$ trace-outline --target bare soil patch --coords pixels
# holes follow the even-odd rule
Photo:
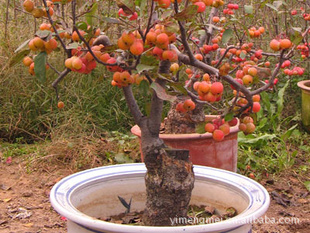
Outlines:
[[[22,158],[13,158],[11,163],[8,164],[3,158],[0,163],[0,233],[62,233],[66,232],[66,220],[53,210],[49,202],[49,193],[53,185],[62,178],[74,172],[65,165],[50,163],[48,161],[41,163],[39,167],[29,166],[29,162],[22,160]],[[254,224],[253,233],[308,233],[310,228],[310,194],[302,183],[309,178],[301,175],[293,170],[289,170],[284,172],[280,175],[272,179],[260,181],[270,193],[271,199],[271,205],[265,217],[260,221]]]

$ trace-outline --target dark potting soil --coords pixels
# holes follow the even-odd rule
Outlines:
[[[238,214],[236,209],[232,207],[227,208],[225,212],[221,214],[217,209],[211,206],[204,206],[190,205],[187,218],[187,225],[195,225],[212,223],[222,221],[233,217]],[[101,220],[113,223],[122,224],[143,225],[142,221],[143,211],[138,212],[131,212],[127,213],[127,212],[116,215],[111,216],[107,218],[98,218]],[[175,224],[178,225],[185,225],[183,224]],[[172,225],[174,225],[173,223],[172,221]]]

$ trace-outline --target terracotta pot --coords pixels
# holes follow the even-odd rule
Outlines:
[[[238,215],[228,220],[222,221],[218,220],[211,224],[204,224],[206,219],[200,218],[195,218],[193,222],[186,218],[178,218],[171,216],[171,226],[161,227],[127,225],[117,224],[104,221],[98,219],[122,213],[126,210],[117,197],[120,196],[128,201],[132,198],[131,212],[144,210],[146,201],[145,180],[146,169],[144,164],[140,163],[136,164],[126,164],[101,167],[83,171],[67,177],[58,182],[52,189],[50,193],[50,201],[55,210],[63,216],[67,218],[67,233],[74,233],[173,233],[248,233],[252,232],[252,223],[258,220],[268,209],[270,202],[270,198],[266,189],[253,180],[235,173],[219,169],[194,165],[195,183],[192,193],[191,204],[198,205],[209,205],[214,207],[221,213],[225,212],[226,208],[233,207],[237,210]],[[186,226],[174,226],[176,221],[189,224]],[[201,223],[199,226],[192,223]]]
[[[304,80],[306,81],[302,81],[298,82],[298,87],[301,88],[302,94],[302,122],[305,129],[309,134],[310,132],[310,80]]]
[[[189,150],[190,155],[190,159],[193,164],[206,166],[223,169],[230,171],[237,172],[237,163],[238,141],[239,122],[235,127],[231,127],[231,131],[229,135],[225,136],[224,140],[219,142],[215,141],[212,137],[211,133],[200,134],[196,133],[190,134],[160,134],[160,138],[164,141],[165,144],[173,148],[180,149],[185,149]],[[131,128],[131,132],[139,138],[140,142],[140,146],[141,158],[144,162],[143,155],[141,149],[141,132],[139,127],[136,125]],[[216,118],[216,116],[205,116],[208,120]]]

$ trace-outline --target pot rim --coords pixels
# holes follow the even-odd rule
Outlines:
[[[297,83],[298,87],[302,89],[303,90],[305,90],[310,92],[310,80],[302,80],[304,81],[300,81]],[[306,85],[307,84],[309,85]]]
[[[170,134],[160,133],[159,136],[161,139],[170,140],[182,140],[200,139],[213,138],[212,133],[209,133],[208,132],[201,134],[197,133],[181,134]],[[134,125],[131,129],[131,133],[139,137],[141,137],[141,131],[139,126],[138,125]],[[228,135],[234,134],[239,132],[239,125],[240,123],[238,118],[238,122],[237,125],[230,127],[230,132]],[[206,115],[206,119],[213,119],[217,117],[216,115]]]
[[[97,181],[105,178],[110,179],[114,176],[121,178],[132,177],[138,175],[144,177],[146,170],[144,163],[136,163],[132,164],[113,165],[91,169],[76,173],[64,178],[53,186],[50,195],[50,201],[52,205],[57,212],[71,221],[91,229],[101,229],[110,232],[126,232],[135,233],[139,232],[158,233],[159,228],[165,232],[172,233],[180,233],[188,230],[192,233],[210,232],[217,231],[223,231],[234,228],[238,228],[243,225],[253,223],[257,218],[262,216],[267,210],[270,203],[270,198],[266,189],[261,185],[255,181],[244,176],[224,170],[208,167],[194,165],[194,172],[196,177],[215,180],[215,182],[223,182],[228,184],[239,190],[249,198],[249,206],[241,213],[235,217],[221,222],[203,225],[177,226],[158,227],[150,226],[136,226],[111,223],[96,219],[85,214],[76,209],[70,201],[71,195],[75,190],[89,182]]]

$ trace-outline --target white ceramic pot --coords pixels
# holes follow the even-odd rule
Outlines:
[[[268,193],[260,184],[248,178],[232,172],[203,166],[194,166],[195,180],[195,186],[192,193],[191,204],[202,205],[211,205],[217,208],[220,212],[229,207],[235,207],[239,214],[231,219],[210,224],[182,226],[160,227],[142,226],[124,225],[106,222],[97,219],[98,217],[103,218],[124,212],[125,209],[118,199],[118,195],[129,201],[132,197],[132,211],[143,210],[146,198],[144,178],[146,171],[145,165],[141,163],[135,164],[127,164],[102,167],[84,171],[74,174],[63,179],[52,188],[50,195],[51,204],[58,213],[64,216],[68,219],[68,233],[140,233],[182,233],[186,232],[191,233],[218,233],[222,232],[239,233],[250,233],[252,228],[251,223],[256,219],[262,216],[267,210],[269,206],[270,200]],[[186,221],[186,219],[178,219],[178,221]],[[197,219],[194,221],[203,221],[203,219]],[[173,217],[170,221],[176,221]]]

